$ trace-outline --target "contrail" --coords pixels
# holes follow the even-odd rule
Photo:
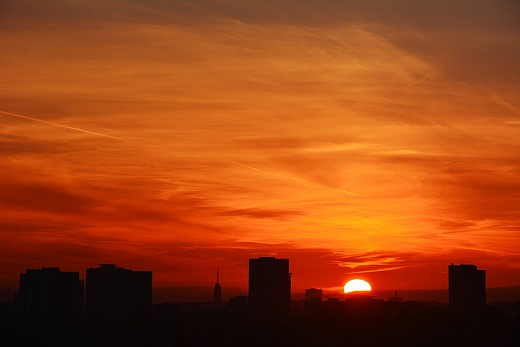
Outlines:
[[[79,128],[64,125],[52,122],[47,121],[32,117],[24,115],[13,113],[12,112],[0,111],[0,114],[25,119],[44,124],[53,126],[67,129],[77,131],[88,134],[104,137],[122,141],[126,141],[126,140],[116,137],[108,135],[87,130]]]

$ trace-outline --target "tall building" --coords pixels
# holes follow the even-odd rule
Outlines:
[[[80,280],[78,272],[61,272],[59,268],[55,267],[44,267],[41,269],[28,269],[24,274],[20,274],[20,286],[19,291],[15,296],[15,304],[19,313],[26,319],[51,319],[68,320],[77,316],[82,312],[83,306],[83,281]]]
[[[464,264],[456,265],[451,264],[449,267],[449,305],[456,311],[469,314],[474,314],[482,312],[485,308],[486,302],[486,285],[485,270],[477,270],[477,266]]]
[[[261,257],[257,259],[249,259],[249,309],[252,314],[263,315],[269,316],[289,314],[291,305],[291,275],[289,272],[289,259],[277,259],[273,257]]]
[[[139,315],[144,313],[150,310],[152,303],[152,272],[148,271],[134,271],[118,267],[113,264],[100,264],[99,268],[89,268],[86,272],[86,311],[93,312],[108,316]]]
[[[222,300],[222,294],[221,287],[219,281],[219,271],[217,268],[217,273],[216,282],[214,288],[214,294],[213,299],[214,303],[220,303]]]

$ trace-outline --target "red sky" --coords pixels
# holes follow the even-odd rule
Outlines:
[[[17,287],[18,274],[28,268],[54,265],[73,272],[104,263],[154,271],[154,286],[213,285],[215,268],[220,267],[222,285],[247,288],[247,259],[267,255],[290,258],[294,292],[310,287],[337,288],[356,276],[369,280],[374,289],[446,288],[448,263],[473,263],[487,270],[488,286],[520,285],[520,33],[520,7],[517,1],[276,1],[272,0],[118,1],[0,0],[0,279],[0,287]]]

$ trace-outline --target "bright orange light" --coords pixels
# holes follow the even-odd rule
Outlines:
[[[344,293],[356,292],[361,291],[371,291],[371,286],[367,281],[359,279],[355,279],[347,282],[344,287]]]

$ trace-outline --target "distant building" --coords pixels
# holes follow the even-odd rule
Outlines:
[[[252,314],[269,316],[289,314],[291,309],[291,275],[289,272],[289,259],[277,259],[273,257],[261,257],[257,259],[249,259],[249,292],[248,299],[249,309]]]
[[[323,293],[322,289],[311,288],[305,290],[304,312],[308,314],[315,314],[321,310],[323,305]]]
[[[139,315],[144,313],[150,310],[152,303],[152,272],[148,271],[134,271],[118,267],[113,264],[100,264],[99,268],[88,268],[86,274],[86,311],[93,313],[93,312],[108,316]]]
[[[214,291],[213,302],[216,303],[220,303],[222,300],[222,292],[221,287],[219,281],[219,272],[217,268],[217,273],[216,282],[214,287]]]
[[[403,299],[402,297],[399,297],[397,291],[395,291],[393,297],[388,297],[387,301],[389,302],[387,303],[402,303]]]
[[[82,312],[83,306],[83,294],[84,286],[83,281],[80,280],[78,272],[61,272],[58,267],[44,267],[41,269],[28,269],[24,274],[20,274],[20,285],[19,292],[15,296],[15,304],[19,313],[26,319],[49,319],[68,320],[78,316]]]
[[[482,312],[485,308],[486,302],[486,285],[485,270],[477,270],[477,266],[464,264],[456,265],[451,264],[449,267],[449,306],[456,311],[468,314],[474,314]]]
[[[323,294],[322,289],[311,288],[305,290],[305,299],[306,301],[315,300],[322,301]]]

